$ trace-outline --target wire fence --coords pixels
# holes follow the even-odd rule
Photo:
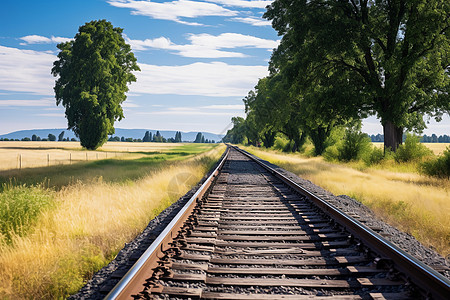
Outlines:
[[[42,167],[46,167],[58,165],[68,165],[81,162],[115,158],[125,155],[125,153],[119,152],[105,152],[101,151],[91,152],[76,151],[72,152],[67,151],[51,152],[43,153],[40,151],[29,151],[22,153],[1,153],[0,162],[0,170],[6,170],[31,168]]]

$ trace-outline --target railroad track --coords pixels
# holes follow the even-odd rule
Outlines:
[[[362,224],[291,181],[239,149],[231,148],[219,166],[180,212],[112,291],[107,295],[106,299],[162,299],[185,298],[224,299],[306,299],[313,297],[328,299],[404,299],[419,298],[450,299],[450,282],[439,273],[419,262],[382,238],[370,229],[364,229]]]

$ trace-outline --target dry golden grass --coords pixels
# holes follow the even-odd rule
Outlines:
[[[345,194],[358,200],[370,208],[380,217],[389,223],[405,231],[410,233],[425,245],[434,247],[442,256],[448,256],[450,252],[450,180],[430,178],[416,173],[405,173],[368,168],[363,170],[357,170],[346,165],[325,162],[321,157],[305,158],[295,154],[283,154],[272,151],[263,151],[252,147],[247,149],[258,156],[282,167],[320,186],[336,195]]]
[[[164,152],[185,145],[180,143],[146,143],[108,142],[96,151],[88,151],[83,149],[79,142],[71,142],[29,141],[0,141],[0,171],[5,170],[31,168],[68,164],[79,162],[111,158],[134,159],[144,156],[139,153],[158,152]],[[133,156],[129,153],[135,153]]]
[[[123,183],[106,183],[100,178],[94,183],[79,183],[65,187],[56,193],[57,208],[44,212],[31,234],[24,237],[14,237],[14,246],[0,245],[0,298],[21,299],[27,298],[44,299],[63,298],[77,291],[94,272],[103,266],[129,241],[142,231],[150,220],[171,203],[186,192],[202,178],[209,165],[206,158],[217,160],[225,146],[220,146],[204,154],[198,155],[204,158],[193,157],[165,168],[163,164],[160,169],[137,181],[130,181]]]

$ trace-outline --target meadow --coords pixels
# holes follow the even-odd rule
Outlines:
[[[89,278],[111,260],[123,246],[143,230],[148,222],[197,183],[218,159],[225,149],[224,145],[200,144],[168,144],[146,143],[108,143],[100,152],[121,152],[120,156],[107,159],[16,170],[0,171],[1,190],[0,195],[0,299],[47,299],[64,298],[78,291]],[[78,145],[70,143],[57,143],[58,149],[49,147],[46,151],[83,151]]]
[[[390,160],[378,165],[374,165],[369,167],[360,162],[341,163],[325,161],[322,157],[308,157],[298,154],[288,154],[273,150],[251,147],[243,147],[248,151],[283,168],[292,172],[337,195],[345,194],[368,206],[379,218],[396,227],[411,234],[425,245],[433,248],[446,258],[450,255],[450,185],[450,180],[429,177],[418,173],[416,165],[409,163],[400,163]]]

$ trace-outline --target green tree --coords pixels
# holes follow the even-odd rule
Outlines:
[[[66,131],[62,131],[58,136],[58,141],[63,141],[64,136],[65,132]]]
[[[32,141],[37,141],[37,137],[34,133],[32,136]]]
[[[265,16],[282,37],[281,43],[272,56],[270,67],[272,73],[285,72],[293,86],[297,85],[307,95],[312,95],[307,100],[313,102],[337,103],[337,99],[341,99],[340,106],[345,106],[350,109],[343,109],[338,113],[345,113],[351,120],[356,114],[363,118],[366,114],[377,115],[381,120],[384,132],[384,144],[395,151],[401,142],[404,129],[420,131],[425,127],[423,115],[427,114],[440,120],[442,114],[450,110],[450,103],[448,93],[450,89],[449,68],[450,63],[449,46],[450,2],[446,0],[376,0],[349,1],[331,0],[276,0],[269,6]],[[315,96],[317,89],[334,96],[326,98]],[[330,77],[338,80],[330,82]]]
[[[48,134],[48,140],[51,141],[56,141],[56,136],[52,134]]]
[[[144,142],[151,142],[152,138],[151,136],[151,132],[150,131],[146,131],[146,132],[142,140]]]
[[[198,132],[194,141],[194,143],[200,143],[202,142],[202,138],[204,138],[202,133],[200,132]]]
[[[72,129],[80,140],[82,146],[88,149],[96,149],[104,143],[109,135],[114,133],[114,122],[123,118],[122,102],[126,100],[127,84],[137,80],[131,72],[140,70],[129,45],[125,43],[122,35],[123,29],[115,27],[104,19],[87,23],[79,28],[74,40],[56,45],[60,50],[57,61],[53,63],[52,74],[57,78],[54,89],[57,105],[62,104],[66,109],[65,113],[68,121],[68,129]]]
[[[233,127],[229,130],[228,130],[226,135],[223,139],[223,142],[229,142],[235,144],[243,143],[243,142],[245,138],[245,119],[241,117],[232,117],[232,121]]]
[[[177,131],[174,138],[174,142],[178,143],[182,142],[182,137],[181,132]]]
[[[158,130],[156,133],[156,134],[153,135],[153,142],[164,142],[164,139]]]

